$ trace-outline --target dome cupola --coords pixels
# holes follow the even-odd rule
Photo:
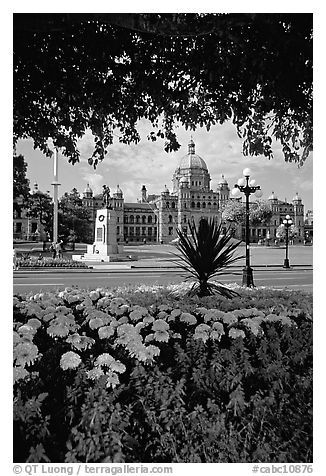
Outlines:
[[[83,197],[86,198],[92,198],[93,196],[93,192],[89,185],[89,183],[87,183],[87,185],[83,193]]]
[[[274,195],[274,191],[272,191],[272,193],[268,198],[268,200],[278,200],[275,194]]]
[[[123,193],[120,187],[119,188],[119,183],[117,186],[116,192],[114,193],[114,197],[117,198],[121,198],[123,197]]]
[[[295,196],[294,196],[292,201],[294,202],[298,202],[303,200],[302,199],[298,194],[298,193],[297,191]]]

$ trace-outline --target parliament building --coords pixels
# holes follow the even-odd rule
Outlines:
[[[182,157],[172,177],[172,189],[170,190],[166,187],[158,194],[148,194],[145,184],[140,191],[140,198],[136,203],[126,202],[122,191],[118,184],[116,191],[107,200],[108,206],[116,211],[117,219],[117,236],[119,242],[151,242],[168,243],[177,238],[177,228],[187,232],[187,226],[188,220],[194,220],[197,225],[201,219],[214,217],[221,223],[223,207],[230,199],[230,188],[223,174],[215,190],[211,186],[211,179],[205,160],[195,153],[195,142],[191,139],[188,145],[188,153]],[[276,239],[276,230],[288,213],[291,217],[298,230],[297,242],[301,243],[304,239],[304,208],[301,198],[296,194],[291,203],[279,200],[273,192],[268,199],[273,212],[269,225],[250,227],[250,241],[255,242],[263,241],[267,238],[272,240]],[[101,195],[94,195],[88,184],[82,195],[83,205],[89,209],[94,221],[96,214],[96,210],[105,206]],[[240,227],[237,234],[243,240],[245,231]]]

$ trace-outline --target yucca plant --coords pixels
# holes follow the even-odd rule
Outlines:
[[[218,293],[229,298],[239,295],[234,291],[229,289],[221,284],[213,283],[209,281],[212,277],[224,274],[227,268],[233,263],[245,257],[243,256],[234,256],[235,251],[241,242],[232,237],[228,228],[225,234],[222,234],[222,224],[218,225],[214,218],[208,221],[204,219],[201,220],[197,229],[195,222],[188,221],[190,236],[185,235],[181,230],[177,229],[177,232],[179,240],[176,246],[181,253],[181,259],[183,263],[178,265],[190,274],[186,279],[195,277],[197,282],[191,288],[189,295],[197,295],[201,297]]]

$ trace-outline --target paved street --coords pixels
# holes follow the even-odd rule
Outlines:
[[[107,287],[112,287],[124,285],[153,284],[165,284],[183,282],[183,273],[174,269],[149,268],[142,270],[133,269],[129,270],[113,271],[107,270],[74,271],[50,272],[46,271],[40,272],[19,271],[14,274],[14,292],[19,293],[31,291],[63,289],[64,287],[75,285],[86,288],[92,288],[100,286]],[[303,289],[310,292],[312,288],[313,273],[311,269],[298,269],[286,270],[282,269],[260,269],[254,270],[254,282],[256,286],[273,286],[278,288],[287,286],[292,289]],[[224,283],[236,283],[241,284],[242,276],[241,269],[233,269],[232,274],[222,276],[218,279]]]
[[[184,278],[184,273],[178,269],[173,261],[174,257],[170,253],[176,251],[176,247],[165,245],[148,245],[144,246],[132,246],[124,248],[140,259],[131,263],[93,264],[93,269],[59,270],[61,269],[28,271],[23,269],[14,272],[14,278],[13,287],[14,293],[20,293],[32,291],[62,289],[67,286],[75,285],[86,288],[92,288],[100,286],[107,287],[113,287],[125,285],[152,284],[165,284],[182,282]],[[293,289],[301,289],[312,292],[313,284],[312,255],[312,247],[295,246],[290,248],[289,255],[292,268],[288,270],[282,268],[285,250],[278,248],[251,247],[251,261],[254,271],[254,282],[256,286],[272,286],[278,288],[287,287]],[[232,267],[229,274],[220,276],[219,280],[224,283],[233,283],[242,284],[242,268],[244,264],[244,259],[236,267]],[[244,246],[240,250],[240,254],[244,254]]]

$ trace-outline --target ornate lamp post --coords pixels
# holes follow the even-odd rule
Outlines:
[[[254,193],[258,199],[262,196],[262,192],[260,186],[256,185],[256,180],[250,180],[250,176],[251,172],[249,168],[245,168],[243,171],[243,176],[245,177],[239,179],[237,183],[231,192],[232,196],[236,198],[240,195],[240,191],[244,193],[246,198],[246,221],[245,225],[246,251],[246,264],[243,270],[243,274],[242,285],[249,287],[254,287],[253,276],[253,271],[250,265],[250,239],[249,232],[250,234],[249,224],[249,196]]]
[[[291,268],[290,267],[288,256],[288,252],[289,236],[289,229],[293,223],[293,222],[290,216],[288,215],[287,214],[284,220],[283,219],[283,224],[285,228],[285,240],[286,250],[286,254],[283,267],[287,269]]]

